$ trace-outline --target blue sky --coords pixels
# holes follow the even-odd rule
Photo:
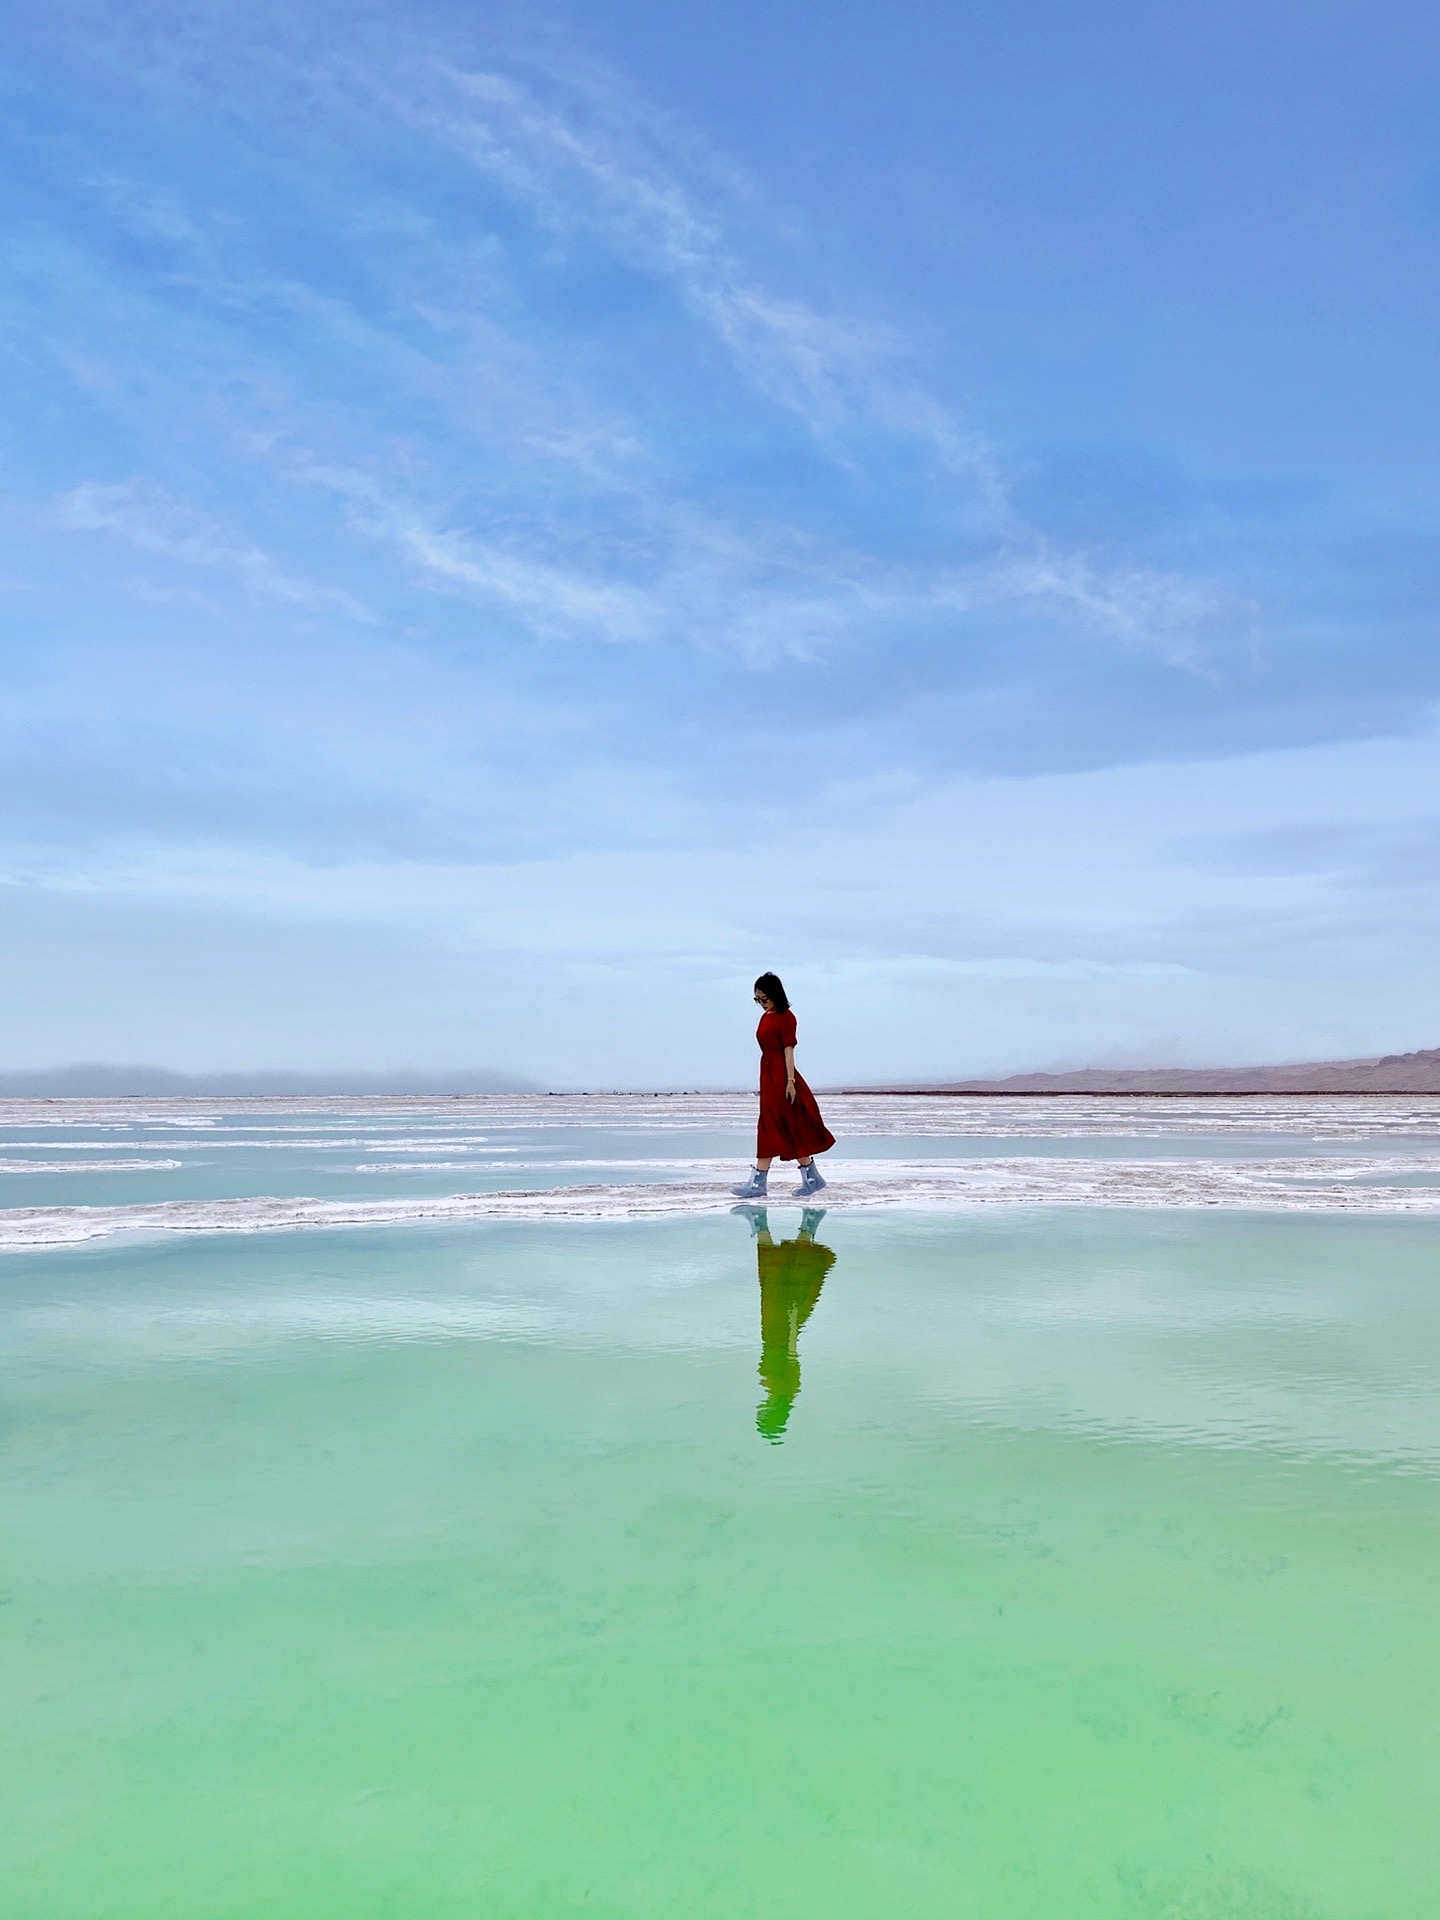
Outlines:
[[[819,1082],[1106,1062],[1263,1060],[1435,1045],[1440,411],[1434,344],[1440,261],[1440,18],[1421,6],[916,4],[561,7],[67,4],[6,10],[0,569],[0,894],[6,1066],[124,1058],[183,1068],[498,1068],[550,1085],[744,1084],[752,1072],[747,983],[764,966],[787,975]]]

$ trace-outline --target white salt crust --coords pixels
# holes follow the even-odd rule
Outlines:
[[[503,1171],[513,1184],[502,1192],[336,1199],[257,1196],[98,1206],[34,1207],[0,1210],[0,1249],[39,1250],[126,1235],[245,1233],[433,1222],[623,1220],[717,1213],[735,1205],[728,1188],[744,1171],[743,1145],[734,1159],[695,1158],[696,1134],[745,1136],[754,1121],[755,1097],[751,1094],[443,1097],[439,1098],[0,1100],[0,1129],[23,1135],[0,1149],[41,1148],[57,1158],[0,1160],[0,1173],[155,1171],[188,1164],[153,1155],[224,1147],[367,1153],[354,1172],[476,1175]],[[1440,1212],[1440,1096],[913,1098],[862,1094],[825,1096],[825,1111],[841,1145],[824,1159],[826,1207],[956,1212],[985,1207],[1206,1208],[1428,1214]],[[994,1156],[942,1162],[844,1158],[846,1140],[1075,1141],[1074,1156]],[[647,1156],[494,1160],[527,1151],[500,1136],[556,1133],[649,1135]],[[1204,1138],[1253,1141],[1262,1151],[1244,1158],[1205,1158]],[[1122,1158],[1084,1156],[1085,1140],[1134,1141],[1137,1151]],[[589,1184],[533,1186],[524,1179],[593,1171],[609,1177]],[[774,1173],[772,1206],[791,1206],[792,1168]],[[84,1161],[58,1157],[76,1151],[112,1153],[114,1159]],[[1290,1150],[1281,1159],[1263,1153],[1267,1135]],[[1160,1143],[1172,1144],[1168,1159],[1144,1157]],[[640,1183],[639,1171],[671,1176]]]
[[[1231,1161],[996,1158],[947,1165],[827,1161],[828,1187],[818,1203],[830,1209],[905,1209],[929,1212],[963,1212],[983,1208],[1090,1207],[1198,1210],[1224,1208],[1254,1211],[1440,1214],[1440,1155]],[[0,1212],[0,1249],[39,1250],[126,1235],[246,1233],[489,1221],[620,1221],[724,1213],[736,1205],[723,1182],[736,1171],[731,1162],[715,1162],[709,1178],[647,1183],[601,1183],[544,1189],[353,1201],[260,1197],[95,1207],[16,1208]],[[1385,1175],[1432,1175],[1435,1186],[1385,1185]],[[793,1209],[788,1170],[769,1205]]]
[[[658,1095],[629,1094],[420,1097],[0,1100],[0,1130],[76,1128],[104,1132],[137,1130],[237,1137],[247,1145],[273,1144],[319,1146],[382,1146],[386,1152],[477,1144],[503,1151],[489,1136],[501,1131],[580,1127],[623,1131],[726,1130],[753,1125],[757,1098],[749,1093]],[[1440,1135],[1440,1095],[1312,1096],[903,1096],[821,1092],[825,1113],[837,1136],[1047,1138],[1098,1136],[1142,1139],[1203,1134],[1276,1134],[1331,1139]],[[349,1137],[322,1131],[327,1120],[344,1125]],[[378,1139],[377,1132],[403,1126],[414,1131]]]

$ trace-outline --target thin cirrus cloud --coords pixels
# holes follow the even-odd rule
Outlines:
[[[992,551],[962,570],[942,567],[898,586],[863,581],[852,611],[837,597],[831,624],[850,630],[869,614],[883,620],[931,608],[957,614],[1006,602],[1095,624],[1127,644],[1151,647],[1171,665],[1194,665],[1225,616],[1239,624],[1249,611],[1208,584],[1135,567],[1106,570],[1080,553],[1063,551],[1015,514],[997,452],[905,371],[906,343],[893,333],[783,297],[753,278],[725,240],[725,199],[739,197],[729,173],[708,157],[701,176],[718,203],[702,213],[684,173],[695,170],[695,145],[611,74],[574,60],[546,71],[553,104],[543,105],[534,86],[502,74],[433,67],[409,96],[388,93],[396,112],[423,125],[523,199],[538,216],[562,232],[600,233],[618,256],[663,280],[726,348],[742,378],[760,395],[794,412],[842,472],[855,465],[847,439],[870,430],[914,443],[950,484],[946,508]],[[815,556],[844,589],[864,565],[856,554]]]
[[[270,433],[295,442],[288,477],[330,487],[343,471],[351,527],[397,544],[419,576],[534,624],[542,635],[642,641],[691,635],[707,648],[731,640],[743,659],[775,657],[764,635],[786,631],[806,658],[828,639],[884,637],[888,623],[1010,604],[1020,617],[1097,626],[1182,667],[1206,652],[1225,599],[1215,588],[1132,564],[1114,569],[1058,546],[1013,513],[994,452],[906,371],[901,340],[766,287],[740,259],[724,228],[765,209],[724,204],[735,193],[718,168],[696,169],[692,151],[613,75],[552,60],[539,83],[414,58],[396,74],[350,55],[340,69],[306,75],[347,137],[373,106],[459,157],[459,178],[491,182],[520,214],[673,297],[681,322],[711,335],[757,403],[780,405],[802,425],[804,446],[781,449],[804,493],[823,469],[830,511],[796,520],[727,498],[725,513],[673,465],[672,435],[631,419],[606,424],[627,454],[599,466],[596,433],[513,433],[514,418],[570,409],[518,343],[505,349],[510,432],[495,446],[491,391],[475,395],[505,497],[503,509],[455,471],[461,450],[403,444],[436,423],[434,338],[483,331],[480,352],[493,351],[501,312],[526,294],[512,283],[486,289],[482,258],[468,287],[436,266],[442,246],[404,245],[422,224],[414,207],[350,213],[352,248],[385,249],[432,337],[430,358],[391,313],[257,263],[233,212],[210,227],[161,191],[103,181],[105,207],[144,240],[173,249],[168,283],[211,304],[219,321],[242,309],[311,336],[312,354],[347,349],[355,365],[408,393],[416,412],[397,422],[370,404],[359,411],[394,452],[377,464],[371,435],[354,435],[345,462],[302,442],[323,399],[304,364],[255,364],[256,338],[194,340],[234,384],[287,386]],[[943,517],[951,552],[897,558],[864,539],[867,437],[887,441],[900,490],[924,494],[924,518]],[[585,566],[586,545],[604,548],[604,565]],[[404,482],[421,471],[430,496]],[[596,413],[594,382],[580,405]]]
[[[83,484],[58,495],[52,506],[53,525],[73,532],[105,534],[143,554],[173,561],[202,573],[213,571],[238,583],[248,595],[301,608],[332,610],[359,622],[371,617],[352,595],[332,585],[315,583],[287,574],[257,545],[233,541],[221,527],[151,483],[133,481],[114,485]]]

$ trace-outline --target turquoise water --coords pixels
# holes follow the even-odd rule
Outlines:
[[[981,1917],[985,1920],[1431,1920],[1440,1907],[1436,1846],[1440,1422],[1440,1222],[1429,1219],[1157,1212],[828,1213],[801,1245],[799,1213],[772,1212],[768,1248],[744,1217],[168,1238],[12,1257],[0,1272],[6,1547],[3,1878],[13,1920],[468,1920]]]

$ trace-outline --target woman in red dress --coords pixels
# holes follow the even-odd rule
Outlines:
[[[795,1068],[796,1021],[780,979],[773,973],[762,974],[755,983],[754,998],[763,1010],[756,1034],[761,1050],[760,1103],[755,1164],[747,1181],[731,1190],[741,1199],[766,1198],[768,1173],[774,1158],[798,1161],[802,1180],[793,1197],[803,1198],[821,1191],[826,1185],[813,1162],[813,1155],[834,1146],[834,1137],[825,1126],[813,1093]]]

